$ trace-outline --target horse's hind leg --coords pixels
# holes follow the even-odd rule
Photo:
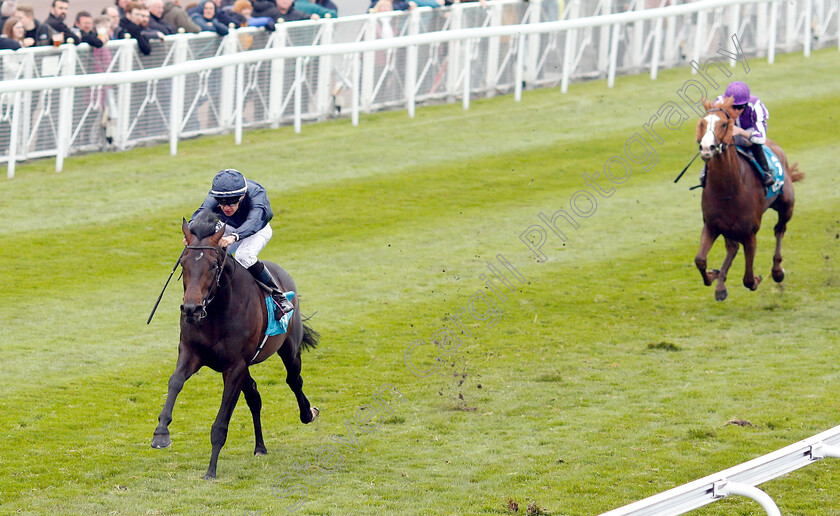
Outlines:
[[[715,293],[715,299],[718,301],[722,301],[726,299],[728,295],[725,284],[731,265],[739,249],[739,244],[735,240],[725,239],[725,245],[727,253],[717,276],[717,283]]]
[[[300,348],[293,356],[291,343],[288,339],[281,347],[278,353],[283,361],[287,371],[287,376],[286,381],[289,386],[295,395],[299,406],[300,414],[300,419],[305,425],[311,422],[319,415],[319,411],[316,407],[311,407],[309,401],[302,390],[303,382],[301,375],[301,365]]]
[[[756,234],[754,233],[746,238],[744,242],[745,266],[745,272],[743,282],[745,286],[751,290],[756,290],[762,280],[762,276],[754,276],[753,263],[756,250]]]
[[[168,383],[168,394],[163,408],[159,416],[159,424],[155,430],[151,444],[152,448],[165,448],[171,445],[170,433],[168,427],[172,420],[172,414],[177,397],[183,387],[185,381],[201,367],[201,362],[199,357],[188,350],[188,348],[181,346],[175,371],[171,376]]]
[[[215,479],[218,456],[226,441],[230,419],[242,390],[243,382],[248,374],[247,365],[242,360],[223,372],[224,388],[221,406],[211,429],[211,440],[212,448],[210,464],[204,479]]]
[[[701,241],[699,250],[695,258],[695,263],[706,286],[710,286],[714,279],[718,277],[718,270],[707,271],[707,256],[712,246],[718,235],[713,233],[708,227],[704,225],[701,235]]]
[[[261,398],[255,381],[249,374],[245,379],[243,385],[243,392],[247,403],[252,415],[254,425],[255,439],[256,440],[254,455],[266,455],[267,451],[264,444],[261,423],[260,413],[262,405]]]

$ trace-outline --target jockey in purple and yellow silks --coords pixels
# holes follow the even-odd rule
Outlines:
[[[725,93],[717,98],[715,102],[721,102],[727,97],[733,97],[733,103],[732,107],[736,114],[735,126],[733,130],[736,145],[750,150],[762,170],[762,182],[768,186],[774,183],[773,173],[768,166],[763,149],[767,139],[767,122],[769,118],[769,112],[757,96],[751,95],[749,87],[746,83],[739,81],[733,81],[727,87]],[[700,177],[701,185],[705,185],[705,176],[706,168],[704,167]]]

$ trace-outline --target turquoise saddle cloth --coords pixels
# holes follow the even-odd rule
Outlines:
[[[268,313],[268,323],[266,331],[266,336],[272,336],[286,333],[287,331],[289,322],[295,311],[293,310],[287,313],[279,320],[274,319],[275,310],[279,309],[276,305],[271,296],[267,296],[265,300]],[[283,294],[290,303],[295,295],[295,291],[288,291],[283,293]]]
[[[768,165],[773,172],[775,181],[771,186],[765,186],[766,194],[766,200],[781,194],[783,190],[784,180],[784,173],[783,168],[779,160],[773,151],[767,145],[762,145]],[[738,147],[739,153],[746,158],[757,171],[761,171],[760,167],[750,151],[742,147]]]

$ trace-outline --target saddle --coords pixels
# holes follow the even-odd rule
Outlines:
[[[769,146],[762,145],[762,149],[765,155],[768,165],[771,169],[775,180],[773,184],[769,186],[764,186],[765,190],[765,198],[769,199],[782,193],[784,182],[784,171],[782,166],[775,154]],[[748,162],[756,173],[759,178],[763,177],[762,169],[750,151],[742,147],[736,145],[735,147],[738,154]]]

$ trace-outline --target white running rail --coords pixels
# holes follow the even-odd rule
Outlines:
[[[531,0],[526,4],[509,0],[497,0],[486,11],[473,4],[457,4],[449,9],[416,9],[410,12],[279,24],[273,35],[247,28],[236,30],[224,38],[206,34],[171,36],[149,56],[139,56],[131,39],[107,44],[107,57],[82,45],[0,52],[6,80],[0,81],[0,162],[6,162],[11,179],[17,161],[55,155],[57,172],[69,153],[95,150],[126,149],[145,142],[169,141],[173,156],[182,137],[233,131],[236,145],[241,143],[243,128],[291,123],[299,133],[303,120],[320,120],[348,110],[356,126],[359,112],[398,106],[414,116],[416,102],[461,99],[466,110],[472,96],[512,92],[518,102],[524,87],[559,84],[564,93],[571,79],[606,78],[612,87],[616,74],[649,70],[653,80],[659,68],[686,65],[715,56],[717,48],[732,48],[731,35],[736,34],[744,53],[773,61],[776,50],[789,52],[801,48],[807,57],[813,44],[824,46],[840,36],[840,0],[705,0],[646,10],[647,0],[630,0],[624,12],[611,14],[619,0],[601,0],[594,5],[580,0],[570,0],[561,14],[555,0]]]
[[[831,429],[771,453],[733,467],[603,514],[600,516],[673,516],[685,513],[722,499],[728,496],[736,495],[748,497],[759,503],[769,516],[780,516],[780,511],[770,496],[756,486],[811,464],[825,457],[840,457],[840,425]]]

